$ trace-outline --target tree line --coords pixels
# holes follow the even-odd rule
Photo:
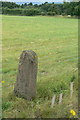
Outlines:
[[[76,16],[80,16],[80,1],[78,2],[64,2],[61,4],[55,4],[54,2],[50,3],[46,2],[41,4],[40,5],[31,3],[27,4],[27,3],[20,5],[17,4],[13,2],[4,2],[0,1],[0,11],[1,11],[0,13],[7,15],[5,14],[12,15],[17,15],[28,16],[43,15],[43,16],[47,15],[51,16],[58,15],[63,15],[63,16],[67,15]]]

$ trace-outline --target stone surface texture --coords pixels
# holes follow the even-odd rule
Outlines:
[[[36,87],[37,73],[38,59],[38,58],[35,52],[31,50],[25,50],[27,51],[23,51],[20,57],[18,70],[17,79],[14,89],[14,92],[16,96],[24,98],[28,100],[30,100],[35,97],[36,93]]]

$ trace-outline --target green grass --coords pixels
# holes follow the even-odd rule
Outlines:
[[[3,85],[3,117],[6,118],[15,118],[13,117],[20,118],[33,118],[37,117],[48,118],[52,118],[69,117],[69,109],[74,109],[77,113],[77,85],[78,73],[76,69],[77,69],[78,65],[78,60],[77,62],[78,56],[78,20],[73,18],[50,17],[46,16],[46,17],[39,16],[35,17],[19,16],[3,16],[3,79],[5,82]],[[14,84],[16,81],[16,73],[17,75],[19,57],[23,50],[28,50],[28,49],[32,50],[36,52],[38,56],[38,65],[37,86],[37,92],[36,97],[33,101],[29,101],[19,98],[15,97],[13,93],[14,88]],[[72,99],[70,99],[70,82],[74,80],[74,93]],[[54,108],[50,107],[52,97],[55,93],[57,97],[56,102]],[[59,95],[62,91],[64,94],[62,104],[58,105],[58,99]]]

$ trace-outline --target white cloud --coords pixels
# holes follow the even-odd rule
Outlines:
[[[0,1],[4,1],[17,2],[63,2],[64,0],[2,0]],[[80,0],[65,0],[67,2],[73,1],[76,2],[80,1]]]
[[[30,2],[28,1],[33,2],[63,2],[63,0],[2,0],[0,1],[4,1],[17,2]]]

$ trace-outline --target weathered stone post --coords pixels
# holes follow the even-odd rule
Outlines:
[[[14,88],[14,92],[16,96],[24,98],[28,100],[30,100],[35,97],[36,93],[36,86],[37,72],[38,61],[37,56],[35,52],[31,50],[25,50],[27,51],[23,51],[20,57],[19,65],[18,70],[17,79],[16,84]]]

